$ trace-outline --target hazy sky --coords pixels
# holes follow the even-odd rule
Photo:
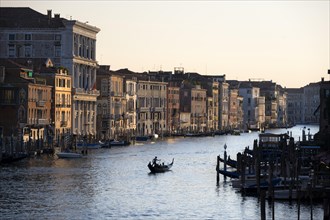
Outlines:
[[[139,72],[151,70],[173,71],[174,67],[184,67],[185,71],[211,75],[218,74],[226,74],[226,78],[240,80],[257,79],[272,80],[285,87],[301,87],[311,82],[320,81],[322,76],[329,81],[327,71],[330,67],[330,19],[329,15],[330,7],[329,0],[317,1],[313,0],[307,1],[219,1],[114,1],[110,0],[96,1],[92,0],[86,1],[58,1],[52,0],[42,1],[0,0],[0,7],[30,7],[46,15],[48,9],[52,9],[53,14],[58,13],[64,18],[77,20],[88,23],[101,29],[97,37],[97,59],[100,64],[111,65],[112,70],[124,68]]]

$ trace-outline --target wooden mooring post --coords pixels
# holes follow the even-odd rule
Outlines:
[[[260,195],[260,205],[261,211],[260,209],[261,213],[261,220],[266,220],[266,216],[265,205],[265,200],[266,194],[265,190],[261,190]]]
[[[326,190],[323,201],[323,206],[324,214],[323,219],[326,220],[330,219],[330,211],[329,200],[329,196],[330,196],[328,192]]]
[[[227,169],[227,154],[226,150],[227,146],[225,143],[224,147],[225,151],[224,149],[224,170],[226,173]],[[226,176],[224,176],[224,180],[226,180]]]
[[[219,180],[220,180],[219,176],[220,164],[220,155],[218,155],[217,158],[216,175],[217,187],[219,184]]]

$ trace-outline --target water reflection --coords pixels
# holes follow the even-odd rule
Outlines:
[[[90,152],[87,158],[68,160],[46,156],[38,157],[11,165],[0,167],[0,214],[2,219],[111,219],[234,219],[258,219],[260,215],[258,198],[243,196],[231,187],[229,177],[225,182],[221,176],[219,186],[216,186],[216,156],[224,152],[224,144],[228,145],[227,152],[234,159],[237,152],[242,150],[247,146],[253,146],[253,140],[258,138],[258,133],[247,133],[240,136],[220,136],[200,138],[172,138],[166,140],[126,147],[116,147],[109,149],[101,149]],[[169,162],[174,157],[175,162],[171,172],[153,175],[149,174],[147,163],[155,156]],[[297,219],[297,204],[284,202],[275,202],[275,216],[279,219]],[[320,204],[313,207],[314,219],[321,219],[323,212]],[[301,217],[309,217],[309,204],[304,204],[301,208]],[[267,205],[267,218],[271,217],[271,207]],[[300,127],[295,127],[293,134],[301,133]],[[275,131],[286,132],[289,130],[283,129]],[[289,209],[291,216],[287,215]]]

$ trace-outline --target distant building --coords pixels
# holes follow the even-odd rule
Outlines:
[[[329,106],[330,100],[330,81],[324,81],[323,77],[322,80],[319,85],[320,85],[320,104],[319,108],[320,116],[320,122],[319,139],[323,141],[324,143],[324,150],[326,151],[330,149],[330,110]],[[329,73],[330,75],[330,71],[329,69]]]
[[[319,123],[319,113],[316,111],[319,106],[320,102],[320,83],[311,83],[304,87],[303,88],[303,102],[304,100],[303,107],[302,117],[303,119],[303,123]]]
[[[136,77],[131,78],[133,79],[126,79],[124,83],[125,83],[125,96],[127,104],[126,107],[126,116],[125,114],[126,120],[126,131],[128,132],[128,136],[132,137],[133,136],[134,136],[136,132],[137,120],[137,81]]]
[[[195,88],[191,88],[191,131],[196,132],[205,132],[207,129],[207,110],[206,106],[207,102],[206,95],[206,90],[201,88],[199,85],[196,85]]]
[[[229,123],[229,111],[230,107],[229,98],[229,84],[225,82],[221,82],[223,83],[219,83],[219,124],[219,129],[223,130],[228,129],[230,128]]]
[[[180,87],[178,87],[169,83],[169,85],[167,88],[167,122],[168,132],[170,133],[174,133],[179,132],[180,126]]]
[[[294,125],[299,123],[303,123],[303,109],[304,109],[303,105],[304,101],[304,97],[303,88],[288,88],[290,89],[286,89],[287,93],[287,110],[288,124],[290,125]]]
[[[229,94],[229,99],[230,105],[229,103],[230,108],[229,113],[229,127],[232,129],[243,129],[242,124],[240,124],[239,117],[239,112],[241,105],[240,107],[239,93],[238,89],[230,89]]]
[[[254,87],[249,83],[242,83],[239,88],[239,95],[243,97],[243,110],[244,112],[243,123],[246,127],[244,128],[249,129],[260,129],[262,123],[259,119],[259,106],[260,90],[258,87]]]
[[[97,132],[97,138],[103,140],[105,140],[110,139],[111,135],[110,130],[111,120],[110,115],[111,95],[110,97],[111,91],[111,81],[110,76],[111,78],[110,66],[106,65],[102,65],[97,71],[96,87],[100,92],[100,96],[97,97],[97,114],[96,116],[97,120],[96,124],[98,129]]]
[[[124,80],[123,76],[112,74],[111,73],[110,80],[110,130],[111,132],[110,137],[113,138],[118,139],[118,137],[126,136],[127,134],[127,129],[126,131],[127,123],[127,114],[126,110],[127,106],[127,102],[124,91]]]
[[[150,81],[138,80],[137,85],[137,135],[142,136],[160,134],[167,131],[166,119],[167,99],[167,83],[163,82],[155,81]]]
[[[287,95],[285,91],[281,86],[270,80],[271,81],[248,81],[255,87],[261,88],[260,89],[260,96],[264,96],[265,98],[265,126],[268,127],[279,127],[286,126],[287,124],[287,103],[286,105],[287,99]]]
[[[320,119],[320,112],[316,110],[318,110],[320,103],[320,93],[319,95],[320,87],[320,82],[315,83],[311,83],[305,86],[298,89],[292,88],[286,89],[287,97],[288,119],[288,123],[293,125],[299,123],[303,124],[314,123],[319,123]]]

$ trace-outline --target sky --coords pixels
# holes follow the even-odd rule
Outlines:
[[[23,1],[19,0],[0,0],[0,7],[29,7],[45,15],[49,9],[67,19],[77,20],[102,29],[97,35],[97,61],[102,65],[110,65],[111,70],[126,68],[136,72],[151,71],[173,71],[175,67],[183,67],[186,72],[196,72],[203,75],[220,75],[225,74],[227,80],[270,80],[288,88],[300,88],[310,83],[320,81],[322,77],[329,81],[328,69],[330,69],[330,0],[317,1],[313,0],[298,1],[294,0],[274,1],[239,1],[235,0],[227,1],[218,0],[208,1],[167,1],[155,0],[143,1],[87,0],[83,1],[51,0],[44,1],[38,0]]]

